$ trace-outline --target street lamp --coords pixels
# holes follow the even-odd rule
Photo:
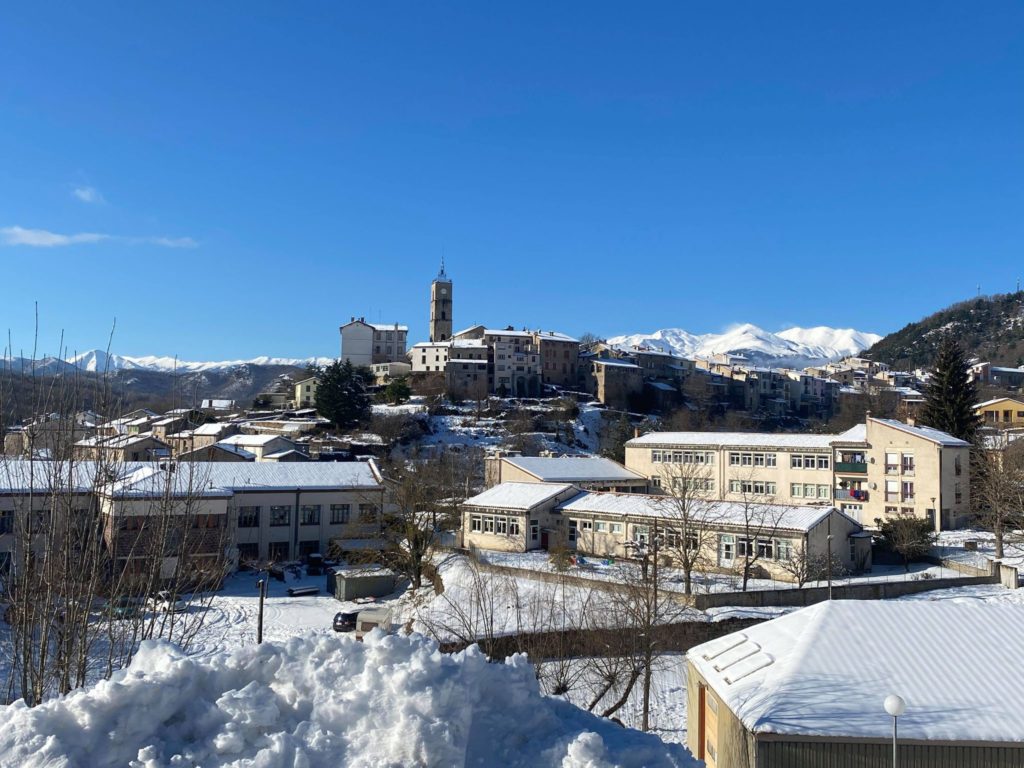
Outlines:
[[[898,717],[903,715],[906,710],[906,703],[904,699],[898,695],[894,694],[889,694],[884,701],[884,709],[893,719],[892,764],[893,768],[897,768],[897,725]]]

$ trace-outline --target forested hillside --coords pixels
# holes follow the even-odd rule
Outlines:
[[[886,336],[865,352],[865,356],[886,363],[899,370],[930,366],[943,333],[947,331],[954,333],[970,356],[998,365],[1015,366],[1024,365],[1024,291],[976,298],[953,305]]]

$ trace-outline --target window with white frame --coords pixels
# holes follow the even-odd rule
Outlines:
[[[596,532],[601,533],[607,533],[608,529],[608,524],[604,521],[595,521],[595,528]]]
[[[614,522],[610,524],[610,532],[613,534],[623,534],[623,524]]]
[[[736,543],[735,536],[728,534],[722,534],[719,539],[719,558],[721,563],[730,563],[735,560],[736,554]]]

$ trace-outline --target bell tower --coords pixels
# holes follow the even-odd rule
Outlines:
[[[452,335],[452,282],[445,272],[444,260],[442,256],[440,271],[431,284],[430,326],[430,342],[449,341]]]

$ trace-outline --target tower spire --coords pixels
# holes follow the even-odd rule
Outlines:
[[[446,279],[445,264],[445,257],[443,249],[442,253],[440,265],[440,269],[438,275],[438,279]]]

